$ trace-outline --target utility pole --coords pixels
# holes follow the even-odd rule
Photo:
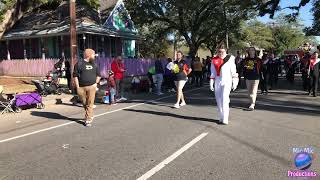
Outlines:
[[[173,60],[176,60],[176,56],[177,46],[177,42],[175,33],[172,35],[174,35],[173,44],[174,48],[173,49],[174,57],[173,55]]]
[[[75,89],[75,85],[73,76],[74,66],[76,62],[77,46],[77,42],[76,25],[76,0],[70,0],[70,39],[71,57],[71,61],[70,65],[71,77],[72,91],[76,90]]]
[[[226,10],[225,1],[223,1],[223,11],[225,22],[225,27],[224,25],[225,30],[225,34],[226,38],[225,36],[226,40],[226,48],[229,49],[229,40],[228,27],[228,23],[227,14]]]

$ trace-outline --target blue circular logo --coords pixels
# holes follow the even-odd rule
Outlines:
[[[311,166],[312,162],[312,157],[309,153],[303,152],[301,153],[299,153],[296,155],[294,160],[295,164],[296,167],[301,170],[305,170],[309,168]]]

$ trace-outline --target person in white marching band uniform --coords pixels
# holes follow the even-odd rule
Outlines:
[[[216,57],[212,58],[210,84],[210,90],[215,92],[215,96],[217,104],[219,117],[219,123],[225,125],[229,124],[228,123],[229,117],[229,106],[230,100],[229,96],[232,89],[234,91],[237,87],[239,81],[238,74],[236,70],[235,57],[231,55],[227,55],[226,49],[222,47],[218,49],[218,53]]]

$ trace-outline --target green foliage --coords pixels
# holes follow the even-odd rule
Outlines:
[[[237,17],[241,19],[246,19],[249,13],[252,9],[250,5],[244,3],[240,0],[183,0],[185,1],[177,0],[152,0],[148,1],[142,0],[126,0],[126,6],[136,24],[147,25],[156,22],[160,22],[163,26],[161,27],[164,32],[176,31],[183,36],[189,48],[189,55],[195,55],[200,45],[204,43],[207,44],[211,43],[208,39],[220,32],[226,32],[228,29],[225,16],[230,14],[230,17]]]
[[[272,18],[273,18],[276,11],[279,11],[285,9],[289,9],[293,10],[293,13],[288,15],[287,16],[288,20],[290,21],[294,21],[298,17],[300,8],[304,6],[312,0],[300,0],[300,1],[297,5],[293,6],[285,7],[280,7],[280,2],[281,0],[267,0],[269,1],[262,0],[258,0],[257,3],[257,8],[259,11],[259,15],[262,16],[269,14],[271,19]],[[286,0],[283,0],[284,1]]]
[[[146,39],[139,47],[140,54],[144,57],[157,57],[158,55],[162,56],[168,53],[167,51],[169,47],[169,43],[167,40],[167,32],[162,30],[160,23],[154,23],[148,26],[144,25],[143,27],[138,27],[139,31],[140,34]]]
[[[278,16],[275,20],[276,20],[276,25],[273,29],[274,47],[276,48],[276,52],[278,53],[282,53],[285,49],[296,49],[304,43],[307,39],[305,35],[302,30],[303,26],[299,21],[292,22],[287,20],[283,14]]]
[[[313,7],[312,10],[314,18],[312,26],[310,27],[305,28],[305,32],[309,35],[320,35],[320,0],[300,0],[295,6],[285,7],[280,7],[279,5],[281,0],[267,0],[269,1],[258,0],[256,6],[257,4],[257,8],[259,11],[259,15],[262,16],[269,14],[271,19],[272,18],[273,18],[276,11],[280,11],[284,9],[290,9],[294,11],[292,13],[285,16],[286,18],[289,22],[293,22],[297,20],[300,12],[300,8],[311,2],[313,3]]]
[[[313,35],[320,36],[320,0],[316,0],[313,2],[313,6],[312,10],[314,18],[313,23],[311,27],[307,27],[305,30],[308,36],[309,35]]]
[[[85,4],[95,9],[98,9],[100,6],[100,0],[77,0],[76,2],[81,4]]]
[[[1,0],[2,5],[0,11],[0,21],[2,21],[4,17],[4,15],[7,11],[9,9],[13,7],[13,6],[16,2],[16,0]]]
[[[293,22],[289,22],[283,14],[275,18],[275,24],[268,25],[258,21],[251,21],[246,23],[242,23],[240,36],[234,36],[234,35],[230,37],[231,41],[234,42],[233,49],[243,49],[249,46],[253,46],[264,49],[269,50],[273,49],[277,54],[281,54],[284,50],[289,49],[295,49],[302,45],[304,42],[309,41],[305,35],[302,30],[302,26],[299,21]]]
[[[253,46],[262,48],[266,49],[270,49],[273,48],[273,40],[272,31],[267,25],[262,23],[263,22],[256,21],[252,21],[248,23],[246,28],[244,28],[243,35],[244,33],[244,37],[249,46]]]

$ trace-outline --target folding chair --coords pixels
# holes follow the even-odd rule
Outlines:
[[[15,107],[15,96],[12,97],[14,98],[9,99],[5,99],[2,95],[1,93],[0,96],[0,108],[4,108],[3,109],[1,112],[1,114],[11,112],[15,113],[16,111],[12,108]]]

